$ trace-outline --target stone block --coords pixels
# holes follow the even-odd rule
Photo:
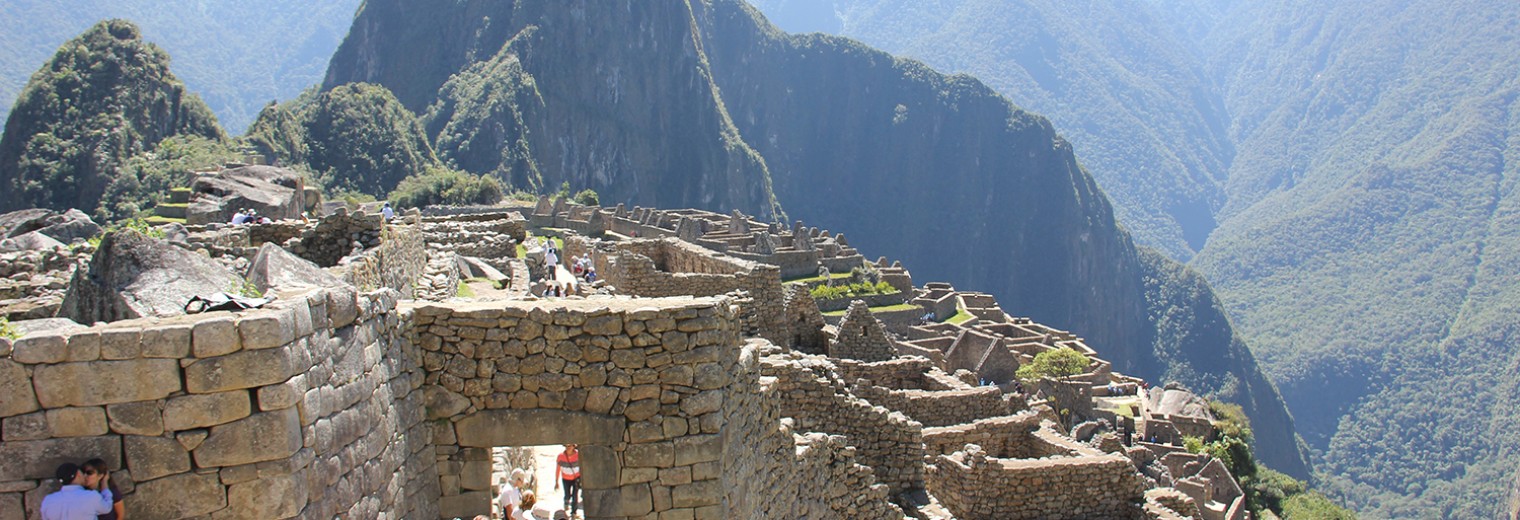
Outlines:
[[[77,462],[97,457],[104,459],[111,468],[122,467],[121,438],[116,436],[99,436],[61,439],[9,442],[0,443],[0,481],[51,479],[57,466],[65,462]]]
[[[161,399],[181,389],[180,365],[175,359],[135,359],[118,361],[102,361],[38,366],[33,375],[39,403],[45,408],[58,408],[70,406],[93,406]]]
[[[241,350],[241,344],[234,318],[228,316],[198,322],[194,325],[192,333],[192,354],[198,358],[207,358],[225,355]]]
[[[720,504],[722,499],[722,490],[718,480],[707,480],[679,486],[672,487],[672,506],[678,508],[693,508]]]
[[[45,411],[4,418],[0,423],[0,430],[3,430],[3,441],[8,442],[46,439],[50,437],[50,432]]]
[[[292,518],[298,516],[306,505],[308,500],[308,487],[304,475],[284,475],[264,478],[245,483],[230,486],[227,490],[228,507],[212,516],[212,520],[268,520]]]
[[[258,315],[245,317],[239,320],[237,325],[242,348],[252,350],[274,348],[289,344],[296,339],[293,313],[284,310],[276,312],[266,312]]]
[[[686,466],[706,462],[718,461],[722,453],[722,436],[709,434],[710,435],[692,435],[675,439],[675,458],[674,465],[679,466]]]
[[[615,452],[608,446],[584,444],[579,447],[582,470],[582,488],[587,489],[612,489],[620,485],[619,478],[619,467]]]
[[[141,331],[137,329],[102,330],[100,334],[101,358],[107,360],[122,360],[135,359],[141,357]]]
[[[135,435],[154,436],[161,435],[164,431],[163,417],[158,401],[148,401],[110,405],[106,407],[108,425],[113,432],[125,435]]]
[[[220,425],[229,423],[250,416],[251,406],[248,392],[240,390],[210,394],[192,394],[169,399],[165,406],[163,416],[164,428],[169,431],[181,431]]]
[[[197,429],[188,431],[180,432],[175,435],[175,440],[180,443],[183,448],[187,451],[192,451],[200,445],[207,437],[210,431],[203,429]]]
[[[423,398],[427,419],[438,419],[451,417],[467,410],[471,404],[469,399],[457,393],[452,392],[438,385],[428,385],[423,387]]]
[[[307,389],[303,376],[298,375],[283,383],[259,388],[257,392],[257,401],[260,411],[270,411],[293,407],[301,402]]]
[[[28,364],[42,364],[61,363],[67,361],[67,338],[61,335],[53,334],[32,334],[13,341],[12,359],[18,362]]]
[[[657,442],[653,443],[628,445],[624,452],[624,468],[670,468],[674,462],[674,444],[670,442]]]
[[[128,469],[132,472],[133,479],[139,483],[188,472],[191,468],[189,454],[176,439],[162,437],[126,436],[123,440]]]
[[[259,413],[235,422],[211,428],[208,437],[193,452],[194,459],[198,467],[216,467],[240,465],[289,457],[302,447],[301,427],[296,409],[288,409],[272,412]]]
[[[689,397],[683,400],[680,405],[681,412],[686,415],[693,417],[698,416],[716,411],[721,408],[723,400],[723,390],[709,390]]]
[[[327,312],[331,325],[334,329],[346,327],[354,322],[358,316],[357,294],[355,288],[350,286],[336,287],[327,289],[328,298],[327,303]]]
[[[192,333],[192,325],[180,325],[164,326],[143,330],[141,340],[143,357],[150,358],[181,359],[188,357],[191,351]]]
[[[438,511],[441,518],[471,518],[482,514],[489,515],[491,511],[491,496],[489,492],[483,491],[475,491],[452,496],[444,496],[439,499]]]
[[[297,366],[302,360],[299,352],[289,347],[263,350],[247,350],[223,356],[200,360],[185,368],[186,390],[191,393],[210,393],[241,389],[249,389],[284,382],[297,372],[306,368]]]
[[[497,446],[520,445],[548,445],[564,443],[611,445],[622,442],[626,422],[616,417],[578,412],[555,410],[530,409],[526,410],[486,410],[473,413],[454,424],[459,446],[485,448]]]
[[[0,359],[0,396],[5,396],[0,401],[0,417],[10,417],[35,411],[40,408],[35,393],[32,378],[28,376],[26,370],[22,365],[7,359]]]
[[[658,399],[647,399],[639,401],[630,402],[624,412],[629,421],[634,422],[639,422],[650,418],[659,413],[660,405]]]
[[[215,472],[201,474],[197,473],[186,473],[138,484],[133,495],[124,502],[129,518],[160,519],[189,518],[209,514],[227,507],[227,492]]]
[[[0,520],[26,520],[25,511],[21,493],[4,493],[0,495]]]
[[[81,332],[71,335],[68,340],[67,360],[71,362],[95,361],[100,359],[101,347],[100,334],[96,332]]]
[[[46,413],[50,435],[54,438],[82,437],[104,435],[109,431],[106,420],[105,408],[101,407],[72,407],[47,410]]]
[[[488,460],[486,461],[470,461],[465,463],[463,471],[460,476],[460,485],[462,489],[469,491],[489,490],[492,470],[492,462]]]

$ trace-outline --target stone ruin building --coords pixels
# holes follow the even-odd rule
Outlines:
[[[106,458],[133,518],[329,518],[444,519],[489,513],[500,477],[493,475],[492,448],[580,443],[587,519],[852,518],[994,518],[1247,519],[1240,488],[1219,461],[1178,448],[1182,435],[1211,435],[1209,418],[1180,388],[1145,389],[1142,381],[1119,374],[1078,336],[1005,313],[992,296],[933,283],[918,288],[903,265],[865,258],[838,233],[703,211],[585,207],[545,198],[532,208],[429,208],[386,221],[372,212],[340,209],[311,222],[290,219],[271,224],[171,226],[154,237],[123,230],[94,246],[60,240],[0,256],[0,270],[17,268],[29,302],[0,304],[24,335],[0,346],[0,520],[30,519],[56,483],[48,478],[60,461]],[[183,251],[165,256],[206,275],[177,286],[178,300],[223,290],[228,272],[273,300],[258,309],[187,314],[164,311],[168,296],[142,287],[157,271],[120,267],[144,249]],[[1014,377],[1019,366],[1052,349],[1076,349],[1092,360],[1085,374],[1023,385]],[[562,259],[589,256],[598,280],[575,279],[570,296],[542,298],[542,288],[567,274],[544,266],[539,236],[563,240]],[[817,301],[808,289],[837,281],[884,281],[896,293]],[[469,285],[490,293],[461,298]]]

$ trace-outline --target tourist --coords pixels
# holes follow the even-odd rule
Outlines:
[[[555,277],[556,267],[559,262],[557,254],[553,246],[551,245],[545,249],[545,264],[547,267],[547,277],[552,279]]]
[[[123,520],[125,516],[123,501],[124,497],[116,486],[115,482],[111,482],[107,479],[103,479],[106,483],[104,487],[109,490],[113,500],[112,512],[98,516],[98,520]],[[93,472],[98,475],[108,475],[110,471],[105,461],[99,458],[95,458],[88,461],[83,464],[82,469]]]
[[[239,209],[234,215],[231,219],[230,223],[234,225],[238,225],[243,224],[247,221],[248,217],[247,210],[245,209]]]
[[[523,497],[522,488],[526,486],[526,472],[520,468],[514,468],[511,473],[509,481],[498,498],[498,503],[502,509],[504,518],[516,518],[515,512],[520,511]]]
[[[394,212],[389,201],[386,201],[383,206],[381,211],[383,216],[384,220],[389,221],[394,218]]]
[[[585,279],[587,283],[592,283],[596,281],[597,277],[596,271],[594,267],[588,267],[585,275]]]
[[[113,512],[113,496],[108,486],[109,475],[82,469],[73,463],[64,463],[57,468],[55,476],[64,484],[60,490],[46,496],[40,506],[41,520],[95,520],[97,516]]]
[[[524,490],[522,494],[520,507],[512,513],[514,514],[508,518],[514,520],[541,520],[533,513],[533,508],[536,504],[536,494],[531,490]]]
[[[565,444],[565,450],[557,457],[555,489],[559,489],[562,482],[564,489],[564,508],[568,511],[570,516],[574,517],[580,504],[579,497],[581,471],[580,471],[578,447],[576,444]]]

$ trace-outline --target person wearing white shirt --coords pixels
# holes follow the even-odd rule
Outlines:
[[[519,468],[513,470],[509,481],[498,498],[498,503],[502,509],[504,518],[512,519],[520,517],[517,513],[521,512],[522,494],[523,488],[526,484],[526,472]]]
[[[40,506],[40,512],[43,520],[95,520],[98,516],[112,512],[113,498],[108,486],[109,475],[91,470],[84,470],[72,463],[66,463],[59,466],[55,474],[59,480],[66,483],[60,490],[46,496]]]

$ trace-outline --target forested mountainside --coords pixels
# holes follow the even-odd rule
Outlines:
[[[321,80],[326,64],[351,21],[360,0],[325,0],[321,1],[273,0],[209,1],[201,0],[8,0],[0,3],[0,20],[5,20],[8,28],[0,33],[0,121],[5,118],[29,77],[65,42],[104,18],[128,19],[139,25],[146,39],[159,45],[175,58],[174,69],[190,88],[202,96],[229,132],[241,133],[270,99],[288,99]]]
[[[1500,515],[1516,466],[1516,341],[1516,250],[1513,221],[1517,83],[1520,79],[1520,9],[1513,3],[1394,0],[1348,3],[1216,0],[1049,3],[1032,0],[905,2],[890,0],[829,0],[825,6],[793,0],[756,0],[785,27],[828,30],[917,57],[945,70],[974,70],[1017,102],[1049,114],[1120,207],[1121,220],[1145,237],[1149,226],[1131,217],[1152,208],[1124,208],[1132,182],[1152,182],[1140,157],[1116,155],[1117,169],[1095,159],[1116,147],[1103,138],[1182,127],[1182,149],[1208,149],[1191,128],[1224,129],[1212,206],[1218,226],[1192,263],[1209,277],[1289,404],[1307,441],[1322,455],[1323,484],[1368,516],[1474,518]],[[1086,113],[1136,114],[1091,142],[1080,138]],[[1087,93],[1043,106],[1049,87],[1036,80],[998,82],[996,77],[1039,78],[1039,70],[1062,81],[1058,90]],[[1194,200],[1181,189],[1171,203],[1163,190],[1158,208]],[[1205,127],[1177,126],[1180,115],[1209,122]],[[1191,111],[1178,100],[1210,100]],[[1158,84],[1172,96],[1146,96]]]
[[[600,191],[603,202],[728,210],[734,208],[765,216],[786,214],[848,235],[853,245],[904,260],[921,280],[943,280],[996,294],[1008,310],[1079,332],[1124,371],[1155,379],[1174,379],[1243,405],[1255,420],[1260,456],[1271,466],[1302,476],[1308,467],[1294,440],[1292,420],[1202,279],[1175,263],[1137,248],[1115,222],[1110,204],[1047,120],[1018,109],[978,81],[966,76],[947,76],[841,38],[783,35],[743,2],[552,2],[548,0],[433,2],[367,1],[330,65],[324,89],[361,81],[388,87],[406,108],[421,114],[441,161],[471,171],[532,180],[534,186],[570,185]]]
[[[171,137],[183,135],[221,141],[225,137],[208,107],[169,72],[169,58],[163,50],[142,40],[135,24],[120,20],[103,21],[61,46],[22,92],[0,138],[0,213],[34,206],[59,210],[74,208],[102,215],[134,211],[144,191],[167,190],[166,177],[142,175],[142,170],[129,167],[129,160]]]
[[[1049,117],[1062,135],[1072,141],[1079,158],[1114,203],[1119,219],[1140,243],[1156,247],[1184,262],[1200,249],[1215,226],[1214,214],[1224,204],[1223,179],[1233,155],[1222,98],[1205,77],[1203,67],[1145,3],[1102,0],[969,0],[942,2],[903,0],[755,0],[755,4],[785,30],[796,32],[820,30],[853,38],[892,53],[921,60],[941,71],[974,75],[1023,108]]]

